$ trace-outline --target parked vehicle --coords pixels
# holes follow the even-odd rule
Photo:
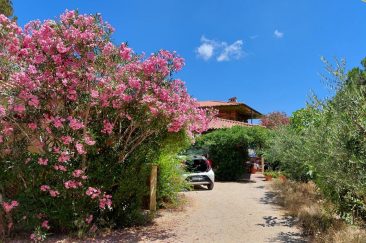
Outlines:
[[[187,182],[193,185],[203,185],[207,186],[208,190],[212,190],[214,186],[214,178],[215,176],[209,161],[208,161],[206,157],[202,156],[195,156],[191,159],[189,159],[184,162],[184,164],[186,172],[183,176]]]

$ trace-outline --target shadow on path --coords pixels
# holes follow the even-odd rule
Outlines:
[[[268,191],[266,191],[264,197],[263,196],[260,200],[260,203],[265,204],[270,204],[274,205],[279,206],[276,195],[276,193]]]
[[[277,237],[273,238],[270,239],[269,242],[277,242],[294,243],[305,243],[309,242],[305,240],[304,239],[301,233],[289,232],[281,232]]]
[[[98,237],[97,241],[108,242],[126,242],[131,243],[143,241],[146,242],[150,242],[155,241],[164,242],[169,239],[171,239],[176,236],[175,234],[170,231],[164,229],[150,228],[149,227],[143,228],[137,227],[139,228],[129,228],[125,230],[121,230],[115,231],[112,234],[105,237]],[[89,241],[90,242],[96,242],[94,241]],[[84,241],[84,242],[88,242],[88,241]]]
[[[276,237],[269,239],[269,242],[276,242],[297,243],[303,243],[308,242],[305,237],[301,232],[291,232],[291,228],[296,228],[297,219],[295,217],[289,216],[278,217],[270,216],[264,216],[263,218],[264,222],[256,225],[260,226],[265,227],[273,227],[280,226],[289,227],[290,232],[281,231]],[[276,207],[281,207],[278,202],[277,194],[274,192],[266,191],[263,197],[259,201],[263,204],[268,204],[272,205]]]
[[[292,227],[295,225],[296,221],[296,220],[294,217],[290,216],[281,217],[281,218],[270,216],[266,216],[262,218],[266,221],[262,224],[256,224],[263,227],[268,227],[283,226]]]

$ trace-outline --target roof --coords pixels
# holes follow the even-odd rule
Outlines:
[[[255,126],[259,126],[243,122],[231,120],[220,118],[217,117],[212,119],[208,126],[209,129],[215,129],[230,128],[236,126],[250,127]]]
[[[202,107],[208,108],[209,107],[233,107],[244,108],[244,110],[249,111],[253,117],[254,118],[258,118],[262,116],[262,114],[249,106],[243,103],[234,101],[225,102],[221,101],[198,101],[199,106]]]

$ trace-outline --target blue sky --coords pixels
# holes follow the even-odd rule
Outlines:
[[[152,0],[111,0],[107,1],[97,0],[35,0],[29,1],[13,0],[14,7],[18,22],[22,26],[30,20],[55,18],[66,9],[77,9],[83,13],[101,13],[106,21],[112,24],[116,30],[113,36],[114,43],[127,42],[137,53],[144,52],[149,54],[160,49],[175,50],[187,61],[183,71],[175,75],[186,82],[190,94],[199,100],[225,100],[234,96],[261,112],[284,111],[288,114],[304,106],[311,90],[323,98],[329,94],[318,74],[324,73],[323,64],[320,60],[321,55],[332,61],[333,57],[346,58],[348,67],[358,66],[362,58],[366,57],[366,30],[365,26],[366,4],[359,0],[295,0],[228,0],[224,1],[214,0]]]

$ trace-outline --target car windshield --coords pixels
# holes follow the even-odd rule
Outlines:
[[[204,159],[195,159],[191,160],[187,160],[185,163],[185,167],[187,172],[196,173],[200,172],[204,172],[208,171],[209,167],[207,163]]]

